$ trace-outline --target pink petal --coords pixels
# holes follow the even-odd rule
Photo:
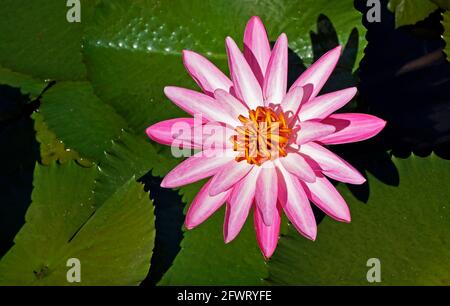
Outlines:
[[[336,132],[330,135],[325,136],[318,139],[322,144],[340,144],[360,141],[368,139],[378,134],[386,125],[386,121],[372,115],[362,114],[344,113],[346,114],[335,114],[331,115],[322,121],[324,123],[334,125],[336,129]]]
[[[328,79],[335,67],[339,59],[342,47],[339,46],[331,50],[326,53],[308,68],[294,83],[290,89],[294,88],[298,86],[304,86],[307,84],[311,84],[313,87],[310,99],[316,97]]]
[[[226,43],[229,67],[233,82],[235,91],[238,97],[245,102],[250,109],[256,109],[257,106],[263,106],[263,98],[261,88],[253,72],[236,44],[231,37],[226,37]]]
[[[302,156],[297,153],[290,153],[285,157],[280,159],[280,161],[287,171],[295,175],[303,181],[314,182],[316,178],[315,172],[308,163]]]
[[[315,162],[319,165],[323,173],[329,177],[336,180],[347,183],[356,184],[362,184],[366,181],[364,177],[353,167],[345,161],[335,154],[322,146],[314,142],[310,142],[310,143],[302,145],[300,148],[300,152],[307,155]]]
[[[315,240],[317,233],[317,227],[314,215],[307,197],[303,188],[297,178],[287,172],[279,162],[277,168],[279,172],[279,176],[278,199],[286,215],[298,231],[308,239]]]
[[[256,188],[256,184],[260,168],[255,166],[249,174],[235,185],[228,200],[224,225],[224,237],[225,243],[229,243],[237,236],[245,222],[253,202]]]
[[[146,132],[149,138],[157,142],[162,144],[171,146],[175,141],[186,134],[189,134],[185,137],[187,138],[191,135],[191,131],[194,127],[194,123],[201,126],[202,122],[199,124],[195,122],[194,118],[177,118],[159,122],[147,128]],[[183,141],[182,143],[184,148],[201,148],[201,144],[195,144],[190,141]]]
[[[210,96],[213,96],[214,91],[220,88],[228,92],[233,85],[233,84],[229,78],[213,64],[207,59],[201,55],[195,52],[187,50],[183,50],[182,56],[184,64],[188,72],[204,92]]]
[[[350,212],[348,207],[345,201],[333,185],[323,176],[318,176],[315,183],[305,183],[305,190],[307,194],[309,199],[317,206],[328,215],[339,221],[347,222],[351,222]]]
[[[232,160],[226,165],[214,176],[212,180],[212,184],[210,188],[210,195],[213,196],[228,190],[244,177],[251,171],[254,166],[249,164],[245,161],[239,162]]]
[[[219,89],[214,92],[214,95],[218,103],[223,106],[223,107],[232,117],[236,118],[237,123],[240,124],[240,123],[237,118],[241,115],[247,116],[248,114],[248,108],[238,100],[229,93],[223,90]]]
[[[200,144],[203,150],[214,150],[228,148],[232,148],[233,144],[230,140],[231,136],[237,133],[231,128],[229,126],[214,122],[210,122],[199,127],[194,127],[191,132],[192,133],[191,140],[194,145]],[[182,137],[179,138],[182,139]]]
[[[236,132],[227,126],[216,123],[209,123],[204,125],[200,122],[196,122],[194,118],[178,118],[176,119],[171,119],[159,122],[147,128],[146,131],[147,135],[153,140],[159,143],[176,147],[192,149],[212,149],[231,148],[233,144],[229,139]]]
[[[281,219],[281,209],[278,205],[274,210],[273,218],[268,226],[263,220],[262,214],[255,208],[254,215],[254,225],[256,233],[258,244],[263,254],[266,259],[270,258],[273,254],[276,248],[278,242],[279,236],[280,227]]]
[[[231,190],[221,193],[215,196],[209,196],[209,189],[211,185],[211,180],[209,180],[201,189],[194,199],[188,210],[185,221],[185,225],[187,229],[192,229],[202,223],[207,219],[225,203],[231,193]]]
[[[278,186],[277,177],[277,173],[274,165],[270,162],[269,166],[262,165],[256,186],[256,193],[255,198],[257,207],[261,214],[263,218],[265,225],[269,226],[272,225],[276,208],[277,200]]]
[[[281,104],[283,112],[285,113],[290,120],[288,121],[292,122],[294,118],[297,114],[299,110],[300,106],[304,101],[304,91],[302,87],[296,87],[291,90],[291,91],[287,93],[283,100]]]
[[[244,36],[244,55],[259,83],[262,88],[263,85],[264,77],[270,57],[271,52],[270,48],[270,44],[267,35],[266,30],[260,18],[254,15],[249,21],[245,29]]]
[[[307,121],[299,123],[300,129],[297,134],[296,143],[300,145],[313,141],[321,137],[332,134],[335,130],[335,127],[332,125],[324,124],[319,122],[313,121]]]
[[[190,157],[178,165],[167,174],[162,181],[161,186],[167,188],[173,188],[189,184],[211,176],[217,173],[226,164],[234,158],[223,152],[214,156],[210,156],[203,151]]]
[[[334,112],[342,107],[350,101],[351,101],[357,92],[356,87],[352,87],[338,91],[337,91],[319,96],[308,102],[303,105],[300,110],[299,113],[300,120],[303,121],[314,119],[323,119]]]
[[[283,32],[278,39],[271,54],[266,74],[264,81],[263,91],[265,100],[265,105],[267,106],[271,104],[280,104],[285,96],[287,87],[288,57],[288,42],[287,37]]]
[[[222,122],[227,123],[232,125],[235,121],[235,118],[233,118],[225,112],[223,108],[216,101],[216,100],[204,94],[191,90],[183,88],[169,86],[164,88],[164,92],[169,99],[182,109],[193,116],[198,115],[202,115],[206,120],[211,121]]]

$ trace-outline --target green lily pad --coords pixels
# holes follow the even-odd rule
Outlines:
[[[34,121],[34,128],[36,132],[36,139],[40,145],[40,149],[41,163],[45,165],[50,165],[52,162],[57,161],[61,163],[65,163],[71,160],[75,160],[81,165],[88,167],[92,166],[92,163],[86,159],[80,156],[79,153],[73,150],[65,148],[63,141],[58,140],[56,136],[53,132],[49,130],[40,113],[36,112],[31,116]]]
[[[317,240],[313,242],[303,238],[291,227],[286,236],[281,238],[275,254],[269,263],[270,276],[267,281],[271,284],[282,285],[370,285],[366,276],[372,265],[368,261],[372,258],[380,259],[381,285],[450,285],[450,274],[448,267],[450,263],[450,206],[448,201],[450,194],[448,183],[450,179],[450,162],[439,158],[434,155],[426,158],[412,156],[406,159],[393,158],[394,163],[398,169],[400,178],[399,186],[391,186],[383,184],[371,175],[367,176],[370,189],[369,200],[366,204],[357,200],[344,185],[339,185],[339,190],[349,204],[353,221],[349,224],[340,223],[326,216],[319,226]]]
[[[450,10],[450,1],[448,0],[430,0],[441,8],[443,9]]]
[[[396,28],[407,25],[412,25],[424,19],[430,15],[434,11],[439,8],[436,4],[431,1],[427,0],[390,0],[388,4],[388,9],[395,13],[395,22]]]
[[[444,32],[443,37],[446,43],[444,50],[447,56],[447,60],[449,60],[450,56],[450,11],[446,11],[443,15],[443,19],[442,23],[444,27]]]
[[[12,87],[20,88],[22,94],[29,94],[31,100],[37,98],[43,91],[47,85],[45,81],[38,80],[30,76],[15,72],[0,66],[0,84],[6,84]]]
[[[0,285],[137,285],[144,279],[149,269],[154,239],[154,226],[153,207],[142,185],[131,180],[124,184],[97,209],[93,199],[93,190],[97,173],[96,168],[84,168],[70,162],[62,166],[53,164],[48,167],[37,165],[35,170],[32,203],[26,215],[26,223],[15,238],[15,246],[0,260]],[[67,281],[68,261],[71,257],[80,261],[80,283],[71,283]]]
[[[94,93],[89,83],[85,82],[62,82],[55,85],[43,94],[40,110],[46,124],[51,131],[65,144],[68,149],[74,149],[82,156],[94,161],[100,160],[103,156],[106,149],[110,147],[112,140],[119,137],[123,130],[127,128],[126,122],[108,105],[99,99]]]
[[[4,0],[2,4],[2,9],[0,13],[0,26],[2,30],[0,34],[0,65],[13,72],[28,76],[40,80],[81,80],[86,78],[86,69],[83,63],[82,54],[83,25],[89,23],[90,18],[93,13],[93,9],[100,0],[80,0],[81,22],[69,22],[66,16],[71,8],[66,5],[68,1],[24,0]],[[0,77],[0,82],[6,79]],[[15,81],[9,84],[14,85]]]
[[[119,138],[112,141],[111,147],[106,150],[103,159],[99,160],[100,169],[100,173],[97,180],[96,191],[96,197],[100,202],[107,198],[119,187],[133,177],[140,178],[146,174],[150,169],[155,177],[165,173],[166,170],[176,166],[178,161],[165,154],[160,154],[153,145],[141,138],[127,132],[123,132]]]

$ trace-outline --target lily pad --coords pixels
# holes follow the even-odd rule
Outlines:
[[[46,91],[42,98],[42,103],[40,111],[48,128],[65,144],[68,149],[74,149],[83,156],[93,161],[99,161],[103,156],[105,150],[111,146],[111,140],[119,137],[123,129],[127,128],[126,122],[108,105],[99,99],[94,93],[91,86],[88,82],[61,82]]]
[[[443,37],[446,43],[444,50],[447,56],[447,60],[449,60],[450,56],[450,11],[446,11],[443,15],[443,19],[442,23],[444,27],[444,32]]]
[[[412,156],[406,159],[392,158],[399,172],[400,181],[398,186],[385,185],[369,173],[368,180],[370,194],[367,204],[356,199],[343,184],[337,187],[349,205],[352,215],[352,223],[344,224],[325,217],[319,226],[317,240],[313,242],[304,239],[291,227],[286,235],[280,239],[279,245],[274,256],[269,263],[270,276],[267,280],[269,284],[284,285],[370,285],[366,277],[371,266],[367,266],[369,259],[376,258],[380,261],[381,285],[450,285],[450,274],[448,267],[450,263],[450,206],[448,200],[450,196],[448,185],[450,178],[450,162],[433,155],[426,158]]]
[[[401,26],[412,25],[424,19],[430,15],[434,11],[439,8],[436,4],[429,0],[390,0],[388,4],[388,9],[395,13],[395,24],[397,28]]]
[[[131,180],[124,184],[96,210],[93,198],[93,190],[97,173],[96,168],[83,168],[70,161],[65,165],[36,166],[34,177],[34,188],[32,196],[32,203],[26,215],[26,223],[16,237],[14,247],[0,260],[0,284],[7,285],[138,285],[145,277],[149,268],[154,239],[154,226],[153,207],[142,185]],[[66,265],[71,257],[80,261],[80,282],[68,283],[67,272],[71,268]]]

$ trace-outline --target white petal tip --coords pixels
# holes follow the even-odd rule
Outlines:
[[[309,233],[303,232],[301,232],[302,235],[308,239],[312,241],[315,241],[317,236],[317,231],[313,231]]]
[[[360,185],[364,184],[367,180],[361,175],[360,177],[355,178],[350,182],[348,183],[355,185]]]
[[[162,188],[169,188],[166,183],[167,182],[162,181],[160,185]]]
[[[315,233],[314,235],[309,236],[305,236],[312,241],[315,241],[317,236]]]
[[[166,176],[162,181],[160,185],[161,187],[166,188],[174,188],[175,186],[171,181],[166,178],[169,176]]]
[[[224,233],[224,240],[225,244],[227,244],[234,240],[236,238],[237,234],[237,233],[235,234],[231,233],[227,232],[229,233]]]
[[[164,90],[164,94],[170,99],[171,94],[172,96],[173,90],[177,87],[171,86],[165,86],[163,92]]]
[[[185,222],[185,227],[187,230],[191,230],[195,228],[196,226],[196,225],[188,223]]]
[[[152,127],[154,126],[149,126],[151,127],[148,127],[145,131],[148,137],[152,139],[153,139],[153,132]]]
[[[349,216],[341,220],[342,222],[347,223],[351,223],[351,217]]]
[[[224,243],[226,244],[230,243],[233,239],[229,237],[224,237]]]
[[[342,50],[342,45],[338,45],[338,46],[328,52],[336,53],[339,53],[340,54]]]

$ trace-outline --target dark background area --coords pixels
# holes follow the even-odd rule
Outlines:
[[[450,159],[450,65],[441,51],[445,43],[441,37],[443,29],[438,11],[416,25],[394,29],[394,15],[386,9],[387,0],[382,2],[381,23],[368,23],[365,18],[368,9],[365,0],[355,0],[355,6],[363,15],[363,22],[368,30],[366,38],[368,42],[364,57],[356,74],[347,74],[347,82],[353,82],[359,77],[359,94],[354,110],[374,114],[388,121],[386,129],[374,139],[361,143],[334,147],[333,150],[340,154],[364,173],[368,171],[387,184],[397,185],[400,179],[394,165],[390,160],[389,152],[399,157],[408,157],[412,152],[421,156],[427,156],[433,151],[442,158]],[[24,217],[31,200],[32,182],[34,166],[39,159],[39,145],[36,141],[31,114],[39,105],[39,99],[30,104],[28,97],[21,95],[19,90],[6,86],[0,86],[0,153],[2,164],[0,168],[0,257],[4,255],[12,245],[13,238],[24,223]],[[143,285],[151,285],[157,282],[168,268],[178,252],[182,236],[183,211],[184,207],[176,191],[159,188],[160,180],[148,174],[140,179],[151,192],[155,205],[157,235],[150,273]],[[367,201],[371,188],[366,184],[361,186],[348,186],[361,201]],[[332,46],[323,46],[316,44],[318,36],[312,32],[311,37],[314,48],[318,54]],[[302,67],[301,61],[293,56],[289,56],[293,67]],[[326,16],[320,16],[318,22],[326,25]],[[322,213],[317,212],[319,221]]]

